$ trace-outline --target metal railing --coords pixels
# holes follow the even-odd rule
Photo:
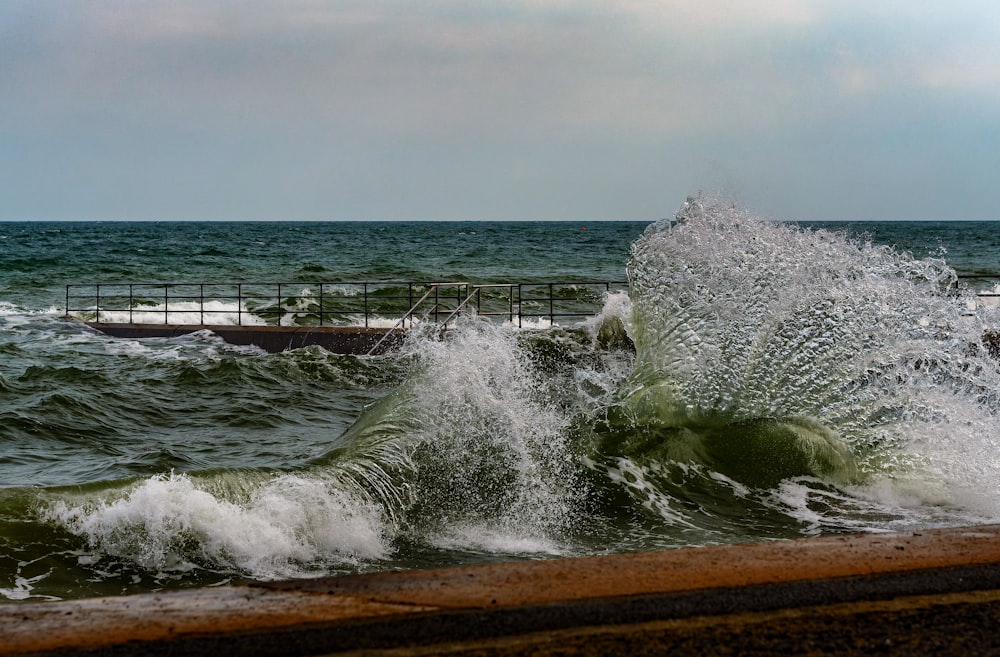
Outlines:
[[[583,320],[599,311],[608,293],[628,289],[625,281],[533,282],[472,284],[467,282],[364,281],[360,282],[198,283],[123,283],[66,285],[65,314],[96,324],[113,323],[211,326],[216,325],[338,326],[393,327],[389,330],[405,329],[416,321],[432,322],[446,328],[454,319],[474,309],[479,317],[508,321],[522,327],[530,323],[540,327],[543,320],[551,324],[573,318]]]
[[[996,291],[1000,288],[1000,275],[992,274],[958,274],[958,279],[960,288],[971,289],[979,296],[986,297],[1000,297],[1000,292]]]

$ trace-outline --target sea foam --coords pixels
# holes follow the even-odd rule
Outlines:
[[[242,499],[230,499],[214,494],[188,475],[172,474],[145,479],[116,499],[62,499],[51,504],[44,513],[47,518],[86,538],[95,550],[131,561],[149,571],[176,572],[203,566],[234,569],[261,579],[308,575],[314,562],[335,565],[383,558],[389,550],[383,519],[379,510],[321,481],[294,475],[280,475],[254,489]]]

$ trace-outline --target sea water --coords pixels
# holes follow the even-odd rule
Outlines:
[[[1000,275],[1000,234],[993,223],[909,222],[798,224],[767,221],[729,203],[696,197],[659,222],[265,223],[0,223],[0,601],[59,599],[239,582],[517,559],[532,559],[997,521],[1000,516],[998,370],[980,338],[998,324],[994,309],[973,293],[992,289],[995,280],[960,277]],[[630,292],[607,295],[589,319],[535,331],[468,317],[444,338],[415,331],[400,351],[380,357],[341,356],[310,348],[276,354],[226,344],[206,331],[171,339],[115,340],[63,315],[65,285],[81,283],[287,281],[302,283],[378,280],[561,281],[627,280]]]

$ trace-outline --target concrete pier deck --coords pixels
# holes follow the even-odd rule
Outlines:
[[[706,655],[999,654],[1000,642],[1000,525],[881,535],[842,536],[623,555],[498,564],[221,587],[110,598],[0,606],[0,655],[441,655]]]

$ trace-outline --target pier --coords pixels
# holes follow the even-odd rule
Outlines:
[[[444,330],[464,316],[471,315],[524,328],[547,328],[579,323],[599,312],[608,294],[628,290],[626,281],[559,281],[496,283],[383,281],[354,282],[190,283],[179,282],[153,283],[67,284],[65,300],[66,315],[110,336],[126,338],[173,337],[207,329],[232,344],[253,345],[272,353],[316,344],[333,353],[368,355],[380,354],[399,346],[406,332],[419,325]]]
[[[556,281],[493,283],[407,281],[224,283],[216,282],[98,283],[65,285],[65,316],[79,320],[109,336],[123,338],[169,338],[206,330],[235,345],[252,345],[271,353],[316,345],[337,354],[376,355],[397,349],[409,329],[419,325],[445,330],[463,317],[471,315],[524,328],[570,327],[598,314],[609,293],[629,291],[627,281]],[[989,275],[959,275],[958,289],[974,289],[978,304],[995,309],[1000,303],[1000,277]],[[982,341],[993,357],[1000,358],[1000,331],[988,331]]]

